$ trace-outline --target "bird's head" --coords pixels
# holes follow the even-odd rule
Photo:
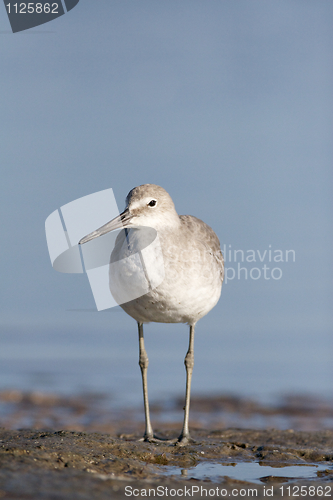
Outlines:
[[[171,229],[176,227],[180,224],[180,220],[170,196],[162,187],[152,184],[146,184],[133,188],[126,197],[126,208],[122,213],[98,229],[81,239],[79,244],[83,244],[116,229],[136,227],[144,226],[153,228],[157,230],[168,227]]]

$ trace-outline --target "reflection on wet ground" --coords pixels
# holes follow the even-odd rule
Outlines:
[[[29,428],[40,428],[65,429],[81,431],[93,431],[113,433],[123,433],[134,432],[140,423],[143,425],[143,410],[141,406],[137,408],[119,408],[109,397],[99,394],[84,394],[72,397],[40,392],[24,392],[16,390],[0,391],[0,425],[8,429]],[[226,428],[230,427],[260,429],[274,428],[279,429],[292,429],[298,431],[316,431],[326,429],[333,429],[333,406],[332,402],[307,395],[287,395],[268,405],[252,400],[230,395],[192,396],[190,420],[193,428]],[[151,415],[155,426],[168,430],[180,428],[183,415],[183,400],[179,398],[165,402],[154,401],[151,407]]]
[[[278,481],[286,481],[290,478],[299,479],[314,479],[318,478],[317,472],[321,472],[327,470],[327,465],[312,465],[308,464],[294,465],[277,465],[273,466],[263,465],[257,462],[224,463],[224,464],[217,463],[203,462],[192,468],[186,469],[173,466],[161,466],[161,474],[168,476],[190,478],[204,480],[209,480],[213,482],[220,482],[222,478],[227,478],[257,483],[270,481],[274,478]]]

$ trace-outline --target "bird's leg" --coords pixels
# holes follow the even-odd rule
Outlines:
[[[190,325],[190,329],[189,346],[184,362],[186,369],[186,393],[184,418],[183,427],[181,434],[178,439],[178,444],[183,445],[188,443],[190,439],[189,426],[189,416],[190,400],[191,382],[194,363],[194,329],[195,325]]]
[[[147,370],[149,362],[147,354],[145,349],[144,342],[143,328],[143,324],[138,322],[139,344],[139,364],[141,371],[142,376],[143,394],[144,399],[145,419],[145,431],[143,439],[146,441],[153,440],[153,431],[150,420],[149,407],[148,393],[147,380]]]

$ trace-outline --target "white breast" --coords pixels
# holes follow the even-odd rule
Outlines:
[[[214,255],[206,245],[188,235],[184,240],[180,241],[167,232],[157,235],[152,240],[152,233],[146,234],[136,230],[129,230],[127,239],[124,231],[118,236],[116,246],[112,254],[110,266],[110,286],[111,292],[115,299],[127,313],[139,322],[181,322],[193,324],[210,311],[216,304],[220,296],[222,283],[220,266]]]

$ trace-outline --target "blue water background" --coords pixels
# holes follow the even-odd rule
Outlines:
[[[68,324],[22,324],[2,326],[0,333],[0,390],[15,389],[23,391],[37,391],[62,395],[105,394],[117,408],[141,405],[142,398],[141,379],[138,362],[137,324],[118,307],[105,313],[90,311],[67,311]],[[229,328],[218,315],[212,313],[212,319],[208,316],[198,323],[195,338],[195,364],[193,376],[192,394],[199,395],[231,394],[253,398],[268,404],[281,395],[290,394],[309,394],[329,399],[332,395],[331,335],[325,330],[315,332],[311,329],[298,332],[291,330],[254,330],[251,326],[235,329]],[[184,325],[145,324],[145,339],[149,360],[148,377],[149,393],[151,401],[164,400],[183,395],[185,386],[185,370],[183,362],[188,344],[188,327]]]

